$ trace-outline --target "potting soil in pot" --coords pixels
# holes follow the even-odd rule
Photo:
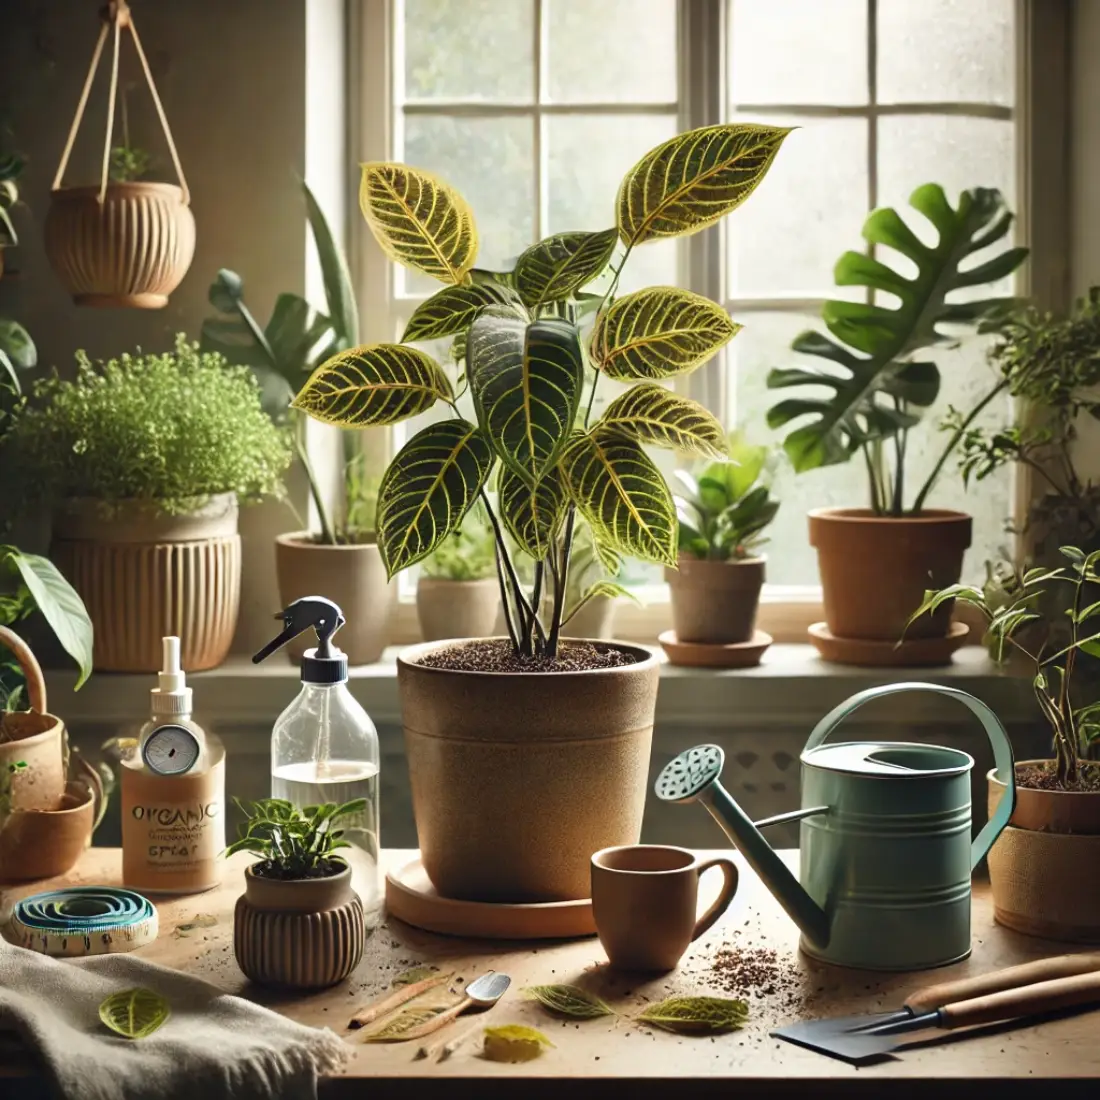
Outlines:
[[[626,666],[637,663],[633,655],[620,649],[595,645],[585,642],[563,642],[556,657],[522,656],[516,654],[510,641],[502,639],[476,640],[446,647],[424,655],[416,662],[424,666],[455,671],[509,673],[535,673],[576,672]]]

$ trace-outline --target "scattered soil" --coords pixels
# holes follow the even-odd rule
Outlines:
[[[712,966],[712,981],[726,993],[743,998],[750,997],[777,997],[788,1009],[800,1006],[805,994],[805,976],[794,959],[771,948],[723,945],[715,954]]]
[[[419,659],[417,663],[423,666],[456,671],[506,673],[540,673],[573,672],[620,667],[637,663],[633,654],[608,646],[599,646],[583,642],[562,642],[557,658],[516,656],[510,642],[505,639],[469,641],[432,652]]]
[[[1052,762],[1016,769],[1016,786],[1033,789],[1082,793],[1100,793],[1100,764],[1081,761],[1076,784],[1069,786],[1062,786],[1058,781],[1055,767]]]
[[[270,861],[265,860],[253,864],[251,868],[253,874],[266,879],[273,879],[283,881],[299,881],[304,879],[327,878],[341,873],[344,869],[344,864],[332,860],[318,865],[304,875],[300,873],[287,874]]]

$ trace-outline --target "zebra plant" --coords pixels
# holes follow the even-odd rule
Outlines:
[[[644,448],[657,445],[708,459],[726,453],[724,428],[701,405],[669,391],[662,382],[698,368],[740,330],[717,303],[674,286],[649,288],[615,298],[620,277],[631,251],[650,242],[700,232],[742,204],[764,177],[789,130],[764,125],[734,124],[696,129],[650,150],[626,175],[617,191],[615,226],[602,231],[558,233],[528,248],[506,274],[477,268],[478,236],[471,208],[453,188],[426,172],[399,163],[367,163],[362,170],[360,209],[386,256],[447,285],[413,312],[399,344],[377,342],[345,351],[324,362],[298,394],[293,404],[323,422],[354,428],[394,424],[442,404],[449,414],[413,435],[389,465],[380,488],[376,521],[380,550],[390,577],[426,557],[455,529],[477,498],[485,503],[495,533],[497,570],[509,633],[518,656],[556,657],[563,622],[574,531],[578,512],[589,524],[601,562],[613,573],[622,555],[675,566],[678,524],[671,491]],[[465,366],[456,388],[435,359],[412,343],[452,337]],[[601,376],[632,384],[593,422],[594,393]],[[500,464],[495,508],[486,493],[487,481]],[[602,296],[582,290],[610,268]],[[535,564],[522,571],[512,557],[516,547]],[[475,419],[463,415],[457,401],[469,393]],[[534,578],[529,588],[520,581],[521,571]],[[540,614],[547,592],[552,612]]]

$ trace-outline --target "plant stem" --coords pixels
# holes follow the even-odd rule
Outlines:
[[[495,541],[504,564],[516,603],[516,612],[519,619],[519,632],[513,639],[516,643],[517,653],[523,653],[522,643],[531,631],[531,621],[530,617],[533,613],[526,600],[523,589],[506,546],[501,526],[490,504],[487,494],[483,487],[479,494],[494,530]]]
[[[902,429],[894,434],[895,468],[893,482],[893,496],[891,510],[892,516],[901,516],[904,511],[904,488],[906,452],[908,433],[908,429]],[[899,399],[895,399],[895,406],[899,412],[904,412],[904,403]]]
[[[514,650],[519,652],[519,641],[513,619],[507,582],[502,561],[502,548],[500,543],[494,538],[495,561],[503,611],[506,625]]]
[[[632,249],[632,245],[628,245],[618,266],[614,271],[614,277],[596,312],[597,324],[600,315],[613,298],[618,286],[621,274]],[[584,427],[588,429],[594,402],[596,387],[600,374],[598,367],[593,366],[593,379],[585,414]]]
[[[560,566],[555,572],[557,583],[555,588],[552,618],[546,650],[548,657],[557,657],[564,602],[568,579],[568,571],[575,524],[576,508],[572,504],[569,510],[563,537]]]
[[[879,489],[869,444],[864,444],[861,449],[866,465],[871,501],[871,509],[877,515],[881,515],[883,511],[879,495]]]
[[[336,545],[336,539],[330,516],[302,438],[301,427],[301,419],[294,424],[293,433],[296,451],[305,471],[311,495],[318,513],[319,520],[321,527],[321,542],[326,545]]]

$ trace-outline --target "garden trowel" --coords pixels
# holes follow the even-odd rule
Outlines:
[[[1100,1004],[1100,953],[1087,953],[1039,960],[987,974],[934,985],[912,993],[897,1011],[793,1023],[770,1033],[775,1037],[851,1063],[858,1063],[885,1057],[906,1042],[932,1037],[928,1029],[948,1030],[1020,1018],[1078,1006]]]

